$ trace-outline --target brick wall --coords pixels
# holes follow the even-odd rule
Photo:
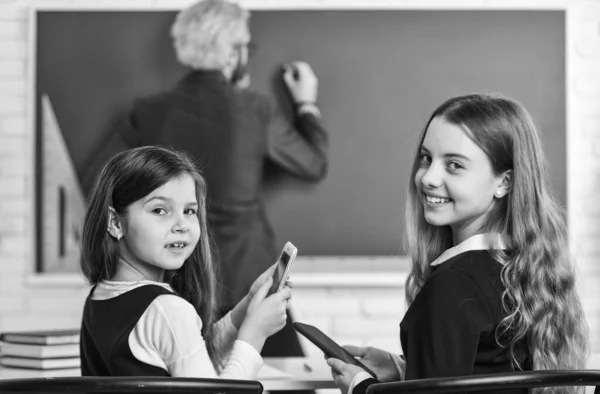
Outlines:
[[[79,326],[82,304],[88,288],[77,277],[34,276],[34,166],[34,140],[31,103],[33,60],[31,56],[31,34],[29,30],[29,11],[31,7],[42,6],[115,8],[119,7],[180,8],[190,1],[170,0],[0,0],[0,330]],[[600,266],[596,262],[600,247],[600,206],[595,192],[600,192],[600,0],[470,0],[441,1],[427,0],[257,0],[243,2],[251,8],[343,7],[367,8],[375,4],[383,7],[436,9],[441,6],[446,9],[456,8],[501,9],[567,9],[567,156],[569,227],[582,272],[580,284],[591,329],[594,350],[600,352],[600,306],[597,288],[600,283]],[[398,323],[404,309],[402,284],[406,269],[405,261],[394,265],[385,262],[379,272],[367,271],[370,260],[354,261],[357,274],[333,274],[344,261],[329,259],[325,261],[305,261],[308,271],[295,276],[294,310],[298,320],[316,324],[341,342],[350,343],[367,343],[398,351]],[[357,286],[358,279],[367,280],[370,284]],[[325,272],[311,272],[311,267],[318,267]],[[308,352],[314,352],[314,347],[307,345]]]
[[[600,38],[600,1],[579,1],[569,3],[567,15],[567,35],[566,39],[567,71],[567,195],[571,243],[572,249],[578,259],[580,275],[580,287],[591,332],[592,348],[594,352],[600,352],[600,294],[598,290],[600,282],[600,270],[598,263],[600,248],[600,210],[594,200],[600,189]]]
[[[399,338],[399,323],[406,308],[404,300],[404,283],[409,267],[409,260],[395,257],[371,259],[367,258],[323,258],[306,258],[296,263],[292,275],[294,290],[292,302],[294,320],[314,325],[343,344],[370,345],[397,352],[401,350]],[[307,353],[318,357],[322,356],[322,352],[311,343],[302,337],[302,344]]]

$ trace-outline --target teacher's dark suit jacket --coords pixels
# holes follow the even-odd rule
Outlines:
[[[297,115],[292,126],[266,97],[250,91],[235,89],[219,71],[202,72],[194,71],[189,73],[169,91],[136,100],[126,122],[106,143],[112,154],[120,150],[146,145],[159,145],[189,152],[199,163],[208,184],[208,214],[217,247],[224,288],[221,297],[223,309],[231,308],[246,294],[254,280],[278,258],[278,246],[274,244],[274,233],[265,214],[263,199],[263,178],[266,161],[270,160],[291,175],[299,179],[312,182],[320,181],[325,177],[328,165],[328,137],[319,120],[312,114]]]

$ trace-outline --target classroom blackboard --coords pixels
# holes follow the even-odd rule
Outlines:
[[[450,11],[414,10],[330,10],[274,11],[252,12],[251,30],[258,49],[251,62],[252,87],[276,98],[281,96],[281,84],[276,81],[281,62],[302,59],[312,64],[320,82],[319,104],[331,139],[329,175],[323,183],[312,185],[300,183],[279,174],[271,176],[266,197],[268,211],[280,244],[290,239],[297,245],[301,255],[348,255],[353,256],[402,254],[405,192],[417,135],[435,107],[451,96],[473,92],[500,92],[521,101],[530,111],[541,128],[551,167],[551,186],[561,202],[565,202],[566,173],[565,148],[565,14],[561,11],[454,10]],[[174,84],[186,71],[176,63],[169,32],[175,11],[40,11],[36,14],[36,80],[38,163],[43,151],[40,145],[40,96],[45,93],[49,97],[73,163],[77,172],[98,145],[116,117],[128,108],[134,97],[155,93]],[[38,164],[38,174],[42,177],[43,168]],[[38,187],[37,199],[44,198]]]

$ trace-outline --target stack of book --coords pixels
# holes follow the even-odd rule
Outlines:
[[[80,354],[79,345],[80,337],[78,328],[70,330],[34,331],[12,332],[5,332],[0,334],[0,372],[2,376],[18,377],[33,376],[80,376]]]

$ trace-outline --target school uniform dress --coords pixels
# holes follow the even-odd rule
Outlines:
[[[204,339],[201,334],[203,323],[192,304],[175,294],[169,285],[152,281],[124,282],[103,281],[93,288],[86,300],[82,320],[80,350],[82,376],[159,376],[242,379],[255,379],[263,364],[262,357],[250,344],[237,339],[237,329],[232,325],[230,313],[214,324],[216,353],[221,365],[214,365],[209,357]]]
[[[325,178],[328,165],[328,136],[315,112],[298,110],[292,125],[267,97],[248,90],[237,89],[218,71],[191,71],[169,91],[136,100],[126,122],[115,128],[116,132],[104,142],[104,148],[89,165],[90,173],[85,183],[89,186],[91,176],[113,154],[125,149],[147,145],[159,145],[187,152],[198,161],[208,187],[207,208],[209,224],[215,242],[221,276],[220,309],[224,312],[233,308],[247,293],[254,280],[279,258],[279,246],[275,245],[275,234],[267,218],[263,200],[265,171],[265,166],[269,161],[286,173],[300,180],[316,182]],[[284,329],[268,339],[262,353],[269,356],[298,356],[303,354],[296,334],[289,322]]]
[[[432,272],[406,313],[400,324],[400,337],[404,357],[392,356],[403,380],[408,380],[478,374],[513,372],[508,346],[503,347],[497,343],[496,330],[500,322],[506,315],[502,306],[502,294],[504,290],[501,280],[502,265],[485,249],[484,234],[473,236],[455,247],[448,250],[432,263]],[[365,394],[367,386],[378,381],[365,372],[361,372],[354,378],[349,391],[353,394]],[[499,393],[527,393],[526,389],[497,391]],[[521,359],[522,365],[528,366],[528,360]],[[507,344],[506,338],[499,337],[502,343]]]

